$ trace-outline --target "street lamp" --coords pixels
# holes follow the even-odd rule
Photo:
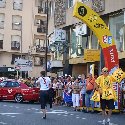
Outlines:
[[[48,0],[47,0],[46,9],[47,18],[46,21],[46,43],[45,56],[45,74],[47,77],[47,58],[48,48],[47,50],[48,46]]]

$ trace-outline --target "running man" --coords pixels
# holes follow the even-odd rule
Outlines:
[[[43,113],[43,117],[41,118],[46,119],[46,108],[47,102],[49,98],[49,82],[46,81],[45,76],[45,72],[43,71],[40,72],[40,76],[39,79],[35,82],[40,84],[40,97],[41,109]]]

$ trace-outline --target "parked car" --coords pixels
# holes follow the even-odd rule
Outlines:
[[[8,80],[6,81],[0,82],[0,100],[15,100],[15,102],[16,102],[20,103],[18,102],[28,101],[32,102],[39,101],[39,93],[40,89],[36,87],[29,87],[25,84],[24,83],[20,83],[16,81],[9,80],[8,82]]]

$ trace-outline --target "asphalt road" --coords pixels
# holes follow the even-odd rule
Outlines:
[[[22,103],[22,104],[10,102],[0,102],[0,125],[102,125],[102,118],[100,114],[96,113],[93,114],[80,112],[75,112],[71,107],[59,106],[54,106],[53,109],[49,109],[49,107],[47,113],[47,118],[46,120],[42,119],[42,113],[40,110],[40,104],[34,104]],[[112,125],[125,125],[125,114],[113,114],[112,119],[111,117]]]

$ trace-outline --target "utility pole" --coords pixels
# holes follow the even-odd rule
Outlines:
[[[46,23],[46,41],[45,54],[45,74],[47,77],[47,60],[48,46],[48,0],[45,2],[47,2],[46,7],[46,12],[47,16]]]

